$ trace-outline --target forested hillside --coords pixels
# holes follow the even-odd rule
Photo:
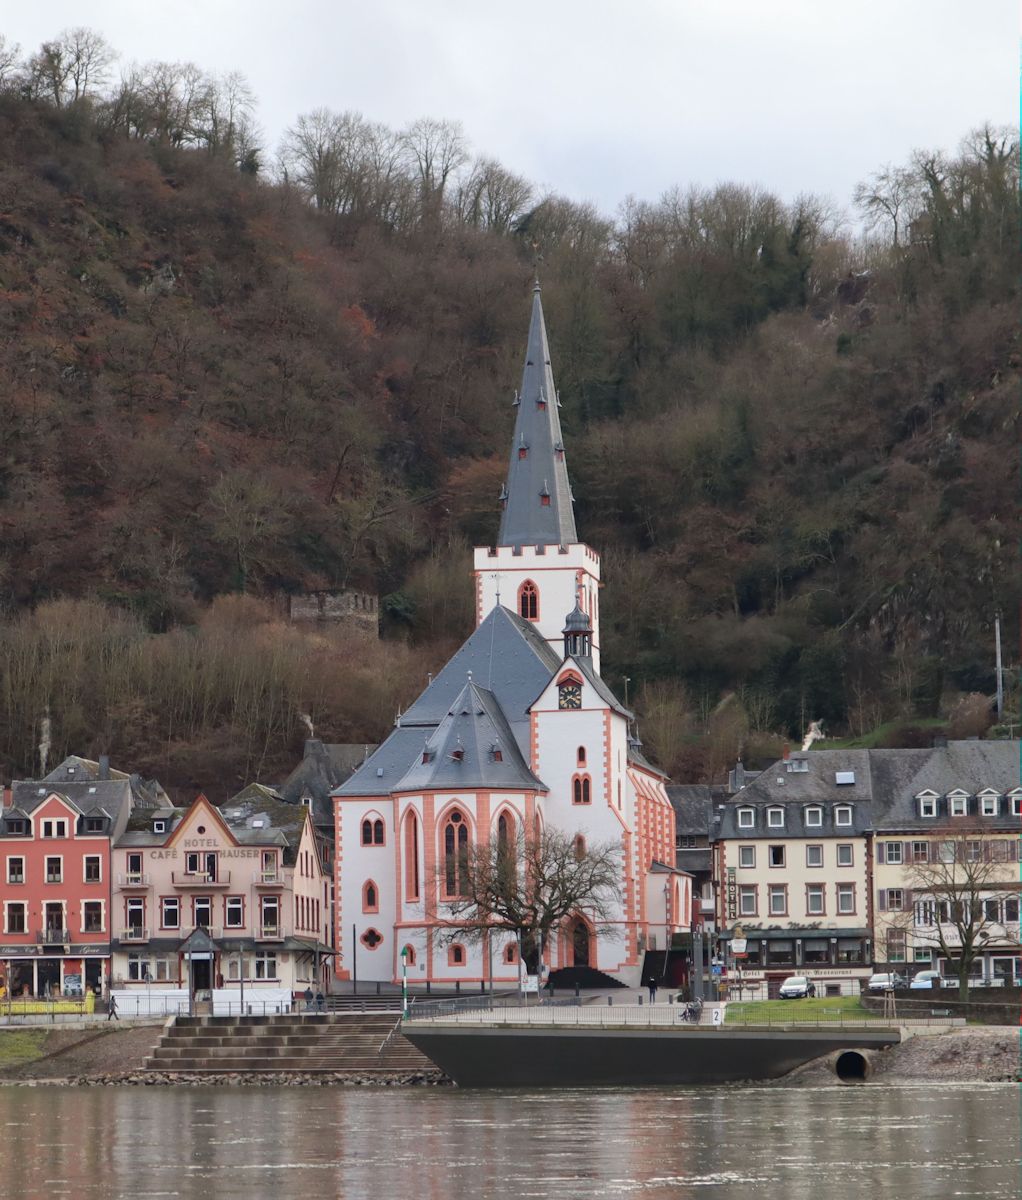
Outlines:
[[[605,675],[619,690],[626,675],[652,750],[685,779],[717,775],[730,755],[823,720],[829,733],[860,735],[885,722],[947,715],[967,692],[993,693],[993,614],[1003,610],[1007,646],[1018,644],[1018,144],[1006,134],[980,129],[955,153],[925,152],[864,182],[856,201],[870,234],[854,238],[826,204],[808,197],[790,205],[743,183],[685,189],[605,215],[537,189],[468,149],[457,127],[429,120],[392,132],[351,113],[298,116],[277,157],[257,141],[245,82],[164,63],[129,69],[115,84],[109,62],[88,68],[88,48],[68,38],[31,56],[0,52],[0,773],[30,774],[47,707],[54,753],[105,751],[183,787],[276,778],[300,748],[305,711],[328,741],[375,740],[472,621],[467,548],[493,538],[534,272],[541,278],[581,535],[604,554]],[[350,585],[382,595],[386,642],[366,649],[284,628],[272,601],[287,591]]]

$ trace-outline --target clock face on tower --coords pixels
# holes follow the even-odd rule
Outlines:
[[[559,686],[559,708],[563,710],[580,709],[582,697],[580,684],[573,682],[567,682]]]

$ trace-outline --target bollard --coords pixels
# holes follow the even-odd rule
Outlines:
[[[455,988],[456,994],[460,994],[460,981],[456,981],[455,986]]]
[[[380,997],[381,991],[381,985],[379,981],[376,981],[376,995]]]
[[[639,1007],[642,1007],[644,1002],[644,997],[640,994],[638,997],[638,1003]]]
[[[575,996],[577,1002],[580,998],[580,985],[577,981],[575,984]]]
[[[669,1005],[673,1005],[674,997],[673,998],[673,993],[669,993],[668,998],[668,1003]]]
[[[608,1004],[608,1008],[613,1006],[613,996],[609,995],[608,995],[607,1000]]]

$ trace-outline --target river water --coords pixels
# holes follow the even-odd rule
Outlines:
[[[789,1089],[755,1087],[543,1092],[460,1091],[451,1089],[152,1087],[61,1088],[56,1086],[0,1087],[0,1197],[152,1197],[341,1200],[486,1200],[492,1198],[742,1198],[944,1200],[949,1197],[1014,1197],[1020,1195],[1018,1087],[978,1084],[919,1087],[866,1086]]]

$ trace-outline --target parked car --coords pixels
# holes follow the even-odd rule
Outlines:
[[[934,989],[954,985],[954,981],[944,980],[939,971],[925,970],[916,974],[909,985],[910,990],[921,989]]]
[[[905,987],[907,982],[905,978],[896,973],[875,973],[870,978],[867,984],[867,989],[872,992],[880,992]]]
[[[792,976],[784,980],[779,990],[780,999],[788,999],[803,998],[815,996],[815,987],[808,977],[802,976]]]

